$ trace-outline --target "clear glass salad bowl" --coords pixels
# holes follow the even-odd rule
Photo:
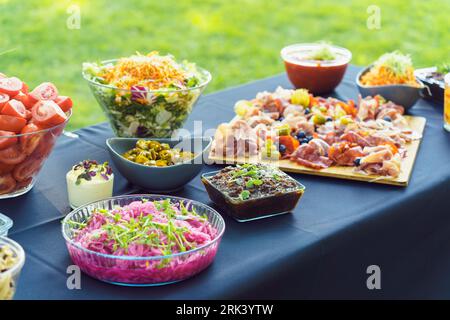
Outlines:
[[[152,286],[170,284],[187,279],[197,274],[206,268],[213,262],[220,244],[225,228],[225,223],[220,214],[210,207],[199,202],[177,197],[160,195],[126,195],[111,198],[88,204],[77,209],[68,214],[63,221],[62,230],[71,259],[84,272],[92,277],[111,284],[130,286]],[[86,221],[95,209],[103,209],[110,210],[118,206],[123,207],[135,201],[157,201],[169,199],[173,203],[182,202],[187,208],[194,209],[199,215],[207,217],[209,222],[217,231],[216,237],[204,245],[188,251],[162,256],[147,256],[149,257],[104,254],[87,249],[74,241],[75,234],[74,223],[82,223]]]
[[[118,88],[110,85],[100,83],[94,80],[84,72],[82,73],[85,80],[87,81],[92,92],[107,117],[114,132],[119,137],[143,137],[166,138],[171,137],[172,133],[183,126],[192,109],[211,79],[211,74],[206,70],[199,67],[195,67],[202,81],[199,84],[193,87],[185,89],[171,89],[149,90],[142,87],[130,90]],[[102,61],[102,65],[113,64],[118,60]]]
[[[25,254],[23,248],[16,242],[8,238],[4,237],[0,237],[0,247],[7,246],[10,248],[14,255],[16,261],[13,267],[3,272],[0,271],[0,300],[12,300],[14,296],[21,271],[25,261]]]
[[[31,190],[42,167],[52,151],[57,139],[62,133],[73,112],[68,110],[65,122],[53,127],[34,132],[0,137],[0,145],[5,146],[0,151],[0,199],[5,199],[19,196],[24,194]]]

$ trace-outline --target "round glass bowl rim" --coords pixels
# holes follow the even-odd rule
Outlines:
[[[5,276],[6,275],[13,274],[13,275],[19,272],[23,266],[25,261],[25,253],[21,245],[19,244],[15,241],[7,237],[1,236],[0,237],[0,246],[4,245],[8,245],[17,256],[17,257],[19,261],[11,268],[4,272],[0,272],[0,278]]]
[[[103,84],[97,82],[91,79],[89,79],[83,70],[82,73],[83,78],[91,84],[100,87],[111,89],[118,91],[132,92],[139,93],[143,92],[148,93],[164,93],[183,92],[196,90],[201,89],[207,86],[212,79],[211,73],[207,70],[198,66],[194,67],[198,70],[198,72],[206,75],[206,79],[201,83],[197,86],[183,89],[169,89],[147,90],[144,91],[140,90],[135,90],[119,88],[111,85]],[[109,60],[105,60],[100,62],[101,65],[103,65],[116,62],[121,59],[111,59]]]
[[[180,197],[155,194],[134,194],[132,195],[126,195],[107,198],[99,201],[95,201],[84,205],[72,211],[63,219],[62,226],[62,234],[67,243],[87,253],[88,253],[106,258],[116,259],[128,261],[136,261],[155,260],[168,259],[180,256],[188,255],[195,252],[202,250],[214,244],[221,239],[226,228],[225,222],[222,216],[215,210],[209,206],[198,201]],[[223,226],[222,230],[216,236],[212,241],[194,249],[169,255],[161,256],[150,256],[146,257],[136,256],[121,256],[117,255],[100,253],[83,247],[69,238],[65,231],[65,227],[71,217],[81,210],[95,204],[107,201],[131,198],[154,198],[172,199],[180,201],[188,201],[195,205],[203,207],[215,215],[221,222]]]
[[[287,55],[294,51],[301,51],[321,46],[324,44],[318,43],[299,43],[286,46],[281,50],[280,54],[283,60],[297,64],[302,65],[298,62],[293,62]],[[347,64],[351,61],[352,57],[351,51],[343,47],[338,46],[334,45],[328,44],[333,50],[340,53],[344,55],[342,62],[337,59],[333,60],[326,60],[324,61],[335,62],[336,65],[342,65]],[[318,60],[307,60],[310,61],[320,61]]]
[[[48,128],[47,128],[40,130],[27,133],[23,133],[14,135],[4,136],[0,136],[0,141],[1,139],[14,138],[18,138],[22,137],[35,135],[43,133],[46,133],[58,128],[63,127],[65,127],[73,113],[71,108],[67,113],[66,111],[67,118],[65,121],[55,126]]]

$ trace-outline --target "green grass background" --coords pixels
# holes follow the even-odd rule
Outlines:
[[[210,92],[282,72],[283,67],[278,54],[282,47],[290,43],[324,40],[349,48],[353,53],[353,64],[367,65],[384,52],[399,49],[411,55],[416,67],[429,66],[449,59],[450,39],[449,24],[450,1],[446,0],[371,0],[345,1],[323,0],[259,1],[255,0],[237,1],[200,0],[196,1],[158,0],[132,0],[122,1],[92,0],[88,1],[0,0],[0,51],[13,50],[0,56],[0,72],[20,77],[32,87],[44,81],[51,81],[57,85],[62,94],[71,96],[75,103],[75,113],[70,124],[70,130],[95,123],[105,119],[80,74],[81,64],[85,61],[94,61],[130,55],[136,51],[145,52],[153,50],[174,54],[177,58],[188,59],[211,71],[214,79],[206,90]],[[67,9],[73,3],[81,8],[81,30],[71,30],[66,27]],[[368,5],[378,5],[381,10],[381,30],[369,30],[366,26]]]

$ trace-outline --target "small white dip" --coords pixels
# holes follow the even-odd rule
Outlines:
[[[107,198],[112,197],[113,191],[114,175],[110,167],[107,162],[100,164],[94,160],[85,160],[76,165],[67,173],[66,177],[69,201],[71,207],[76,208],[90,202],[101,200]]]

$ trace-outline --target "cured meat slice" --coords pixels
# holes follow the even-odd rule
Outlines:
[[[376,114],[378,106],[378,101],[375,99],[366,97],[365,99],[361,99],[361,95],[359,98],[359,104],[357,114],[357,118],[362,121],[371,120],[375,119]]]
[[[387,145],[382,145],[374,147],[366,147],[363,151],[365,155],[364,157],[360,158],[359,165],[358,169],[368,174],[387,176],[396,177],[400,174],[401,162],[401,157],[399,153],[394,153],[391,146]]]
[[[370,142],[364,137],[360,134],[354,131],[349,131],[341,135],[339,139],[342,141],[346,141],[357,144],[358,145],[362,147],[371,146]]]
[[[347,166],[354,166],[356,159],[364,156],[365,155],[361,146],[344,141],[344,142],[335,143],[330,147],[329,152],[329,158],[338,165]]]
[[[318,170],[327,168],[334,162],[327,157],[328,153],[329,145],[324,141],[320,139],[313,139],[308,143],[303,144],[296,149],[291,155],[290,159],[296,162],[301,165]]]
[[[246,154],[253,155],[258,153],[259,145],[259,139],[254,129],[249,126],[244,120],[238,120],[230,124],[223,124],[219,126],[216,132],[213,146],[212,147],[213,153],[217,155],[230,157],[234,156],[238,156]]]

